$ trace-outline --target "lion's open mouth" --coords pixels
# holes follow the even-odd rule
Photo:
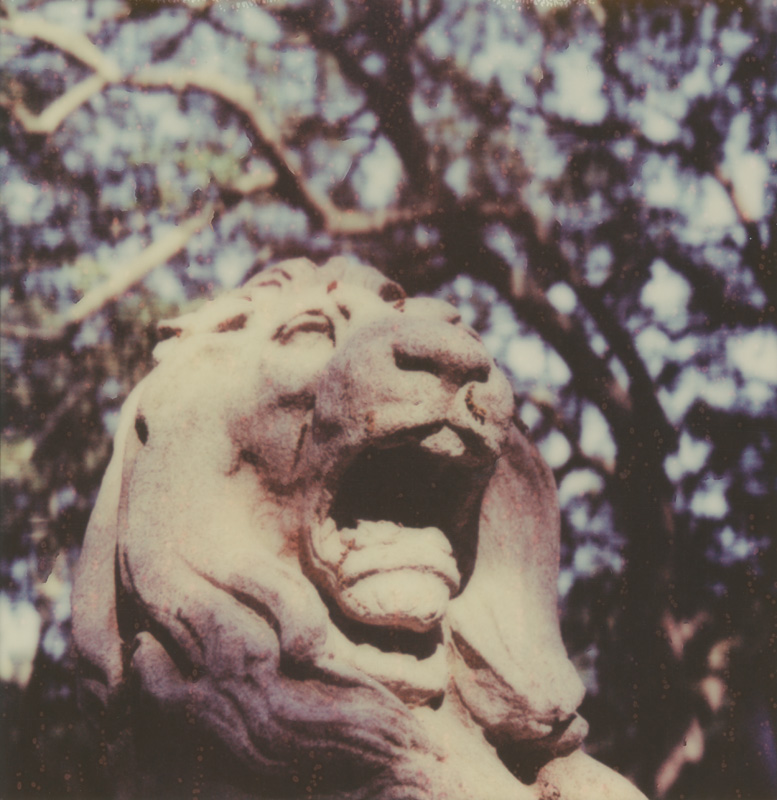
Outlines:
[[[416,663],[444,659],[441,623],[451,598],[462,591],[473,571],[477,549],[478,525],[483,492],[495,465],[493,457],[447,425],[440,424],[403,432],[399,437],[369,442],[338,477],[326,518],[310,532],[310,566],[334,625],[353,645],[369,645],[384,653],[399,653],[416,658]],[[439,675],[433,679],[419,678],[418,692],[422,686],[439,691]],[[377,662],[383,678],[394,684],[382,671],[388,662]],[[429,675],[445,672],[438,664]]]
[[[475,457],[452,430],[446,427],[424,436],[420,435],[399,445],[378,447],[370,446],[354,459],[340,480],[329,515],[339,529],[358,529],[366,522],[391,523],[409,534],[412,530],[435,529],[441,532],[448,541],[459,572],[458,591],[462,589],[472,572],[477,548],[477,528],[483,492],[494,464],[480,456]]]

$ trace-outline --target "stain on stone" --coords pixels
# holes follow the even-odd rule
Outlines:
[[[242,449],[240,452],[240,461],[244,462],[250,465],[255,468],[259,467],[260,461],[259,455],[257,453],[247,449]]]
[[[465,397],[465,402],[466,406],[476,421],[478,421],[481,425],[485,423],[486,415],[486,411],[475,403],[473,396],[474,391],[474,387],[470,384]]]
[[[393,282],[386,282],[381,287],[378,293],[381,299],[386,302],[394,302],[405,299],[407,295],[399,285]]]
[[[244,328],[247,320],[247,315],[243,313],[238,315],[220,323],[216,331],[220,333],[240,330]]]
[[[145,445],[147,443],[149,435],[149,431],[147,423],[144,416],[138,415],[135,421],[135,429],[141,443]]]
[[[174,337],[180,337],[182,332],[182,328],[165,325],[158,327],[158,335],[160,342]]]

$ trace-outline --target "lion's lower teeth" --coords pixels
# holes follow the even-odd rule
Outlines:
[[[345,528],[340,531],[341,538],[348,546],[359,548],[382,543],[394,543],[399,538],[410,547],[416,542],[432,539],[443,552],[451,555],[452,551],[450,543],[445,535],[439,528],[431,526],[421,527],[410,527],[388,520],[358,520],[353,528]]]

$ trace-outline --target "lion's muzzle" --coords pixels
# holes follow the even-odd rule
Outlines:
[[[314,433],[318,444],[335,455],[342,466],[344,449],[355,455],[371,443],[384,444],[394,438],[401,444],[408,430],[426,430],[426,434],[435,434],[445,425],[455,432],[463,447],[461,454],[476,461],[494,460],[501,453],[513,408],[512,391],[504,375],[497,369],[474,331],[460,324],[454,308],[436,301],[408,300],[402,313],[396,312],[354,329],[330,362],[318,385]]]
[[[438,643],[439,627],[452,597],[463,590],[474,568],[482,497],[503,447],[513,405],[512,393],[503,374],[496,367],[475,333],[461,324],[456,309],[436,301],[412,300],[355,329],[338,347],[319,382],[310,445],[320,467],[326,489],[318,512],[320,523],[310,529],[309,552],[313,580],[339,615],[365,626],[360,635],[382,647],[407,641],[403,632],[414,632]]]

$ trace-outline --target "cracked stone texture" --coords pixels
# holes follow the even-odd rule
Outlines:
[[[584,691],[560,641],[556,605],[559,517],[553,476],[515,421],[511,386],[454,308],[438,300],[406,298],[401,288],[371,268],[337,257],[319,269],[304,258],[283,262],[200,310],[161,325],[156,367],[126,400],[111,460],[87,533],[74,593],[74,628],[84,709],[94,718],[121,797],[201,797],[533,800],[643,797],[627,781],[581,752],[586,723],[576,714]]]

